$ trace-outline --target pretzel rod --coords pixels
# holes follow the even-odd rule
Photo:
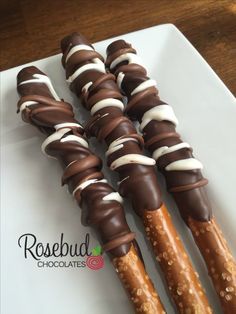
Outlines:
[[[177,119],[172,108],[164,102],[160,100],[155,81],[146,76],[146,70],[142,65],[133,47],[121,39],[112,43],[107,49],[107,64],[111,72],[116,75],[118,85],[128,99],[126,111],[130,118],[140,121],[140,128],[143,132],[143,136],[146,146],[152,154],[153,158],[157,161],[157,167],[164,174],[167,184],[167,189],[173,196],[179,208],[181,215],[193,234],[194,239],[204,259],[215,288],[219,296],[224,313],[236,313],[236,264],[228,247],[220,229],[212,215],[212,211],[205,187],[208,182],[202,175],[201,170],[203,166],[192,154],[192,149],[188,143],[184,143],[176,131],[176,127],[178,123]]]
[[[86,132],[91,136],[95,136],[100,140],[104,140],[108,147],[106,154],[108,166],[113,170],[117,171],[120,177],[119,190],[122,196],[130,198],[135,211],[144,223],[147,236],[151,243],[157,259],[164,273],[170,293],[180,313],[186,313],[185,308],[190,313],[211,313],[211,309],[195,272],[163,203],[157,181],[154,167],[155,163],[154,159],[144,156],[142,150],[143,141],[141,136],[137,134],[136,130],[128,118],[124,116],[122,111],[124,107],[121,95],[116,85],[114,75],[106,73],[103,59],[81,34],[73,34],[64,38],[61,43],[63,55],[62,63],[66,71],[66,77],[72,91],[80,97],[85,107],[91,111],[92,117],[86,126]]]
[[[89,150],[87,139],[83,135],[84,131],[82,127],[74,117],[72,106],[59,98],[54,89],[49,78],[45,74],[35,67],[27,67],[20,71],[17,78],[17,88],[21,98],[18,103],[18,110],[21,114],[23,120],[37,127],[40,131],[49,135],[42,145],[42,149],[45,154],[59,160],[63,167],[64,171],[62,178],[62,184],[68,184],[69,190],[74,196],[78,204],[82,209],[82,220],[83,224],[93,226],[98,234],[104,251],[107,251],[126,291],[137,313],[165,313],[164,309],[151,281],[146,272],[137,244],[134,239],[134,233],[131,232],[127,223],[122,205],[122,199],[118,192],[115,192],[105,179],[101,170],[102,164],[100,159]]]

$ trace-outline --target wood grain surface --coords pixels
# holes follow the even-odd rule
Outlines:
[[[22,64],[56,54],[60,52],[59,45],[60,39],[71,32],[78,31],[83,33],[93,42],[140,29],[163,23],[172,23],[177,26],[197,49],[212,67],[233,93],[236,94],[236,1],[222,0],[175,0],[169,1],[145,0],[39,0],[1,0],[0,21],[0,32],[1,48],[0,69],[4,70]]]

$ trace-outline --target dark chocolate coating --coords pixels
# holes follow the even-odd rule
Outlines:
[[[124,143],[122,148],[112,153],[108,158],[108,167],[115,160],[120,157],[129,154],[143,154],[142,146],[143,142],[142,138],[138,134],[132,123],[123,113],[118,107],[108,106],[97,111],[88,123],[86,127],[87,134],[91,136],[95,136],[100,140],[104,140],[108,146],[115,140],[121,137],[132,137],[137,139],[137,141],[128,141]],[[115,169],[119,173],[120,181],[128,177],[130,177],[119,185],[119,191],[122,196],[128,197],[132,200],[133,207],[138,215],[142,216],[143,211],[148,210],[154,210],[160,208],[162,203],[160,191],[156,177],[155,167],[138,164],[126,164]],[[85,71],[78,76],[70,85],[71,90],[81,98],[84,106],[89,110],[99,101],[105,99],[110,98],[122,100],[122,96],[116,84],[114,75],[100,72],[94,69]],[[64,38],[61,43],[61,47],[63,54],[62,63],[65,68],[67,78],[71,76],[75,71],[86,64],[93,63],[93,58],[98,58],[103,61],[103,59],[96,51],[80,50],[75,53],[65,62],[68,53],[72,47],[81,44],[89,45],[88,41],[81,35],[75,33]],[[93,84],[88,88],[87,92],[83,92],[83,87],[90,82]]]
[[[82,209],[82,224],[93,226],[97,231],[102,242],[113,256],[121,256],[126,255],[129,250],[134,237],[130,230],[125,218],[124,210],[119,202],[113,200],[107,201],[102,198],[114,191],[112,187],[106,183],[99,182],[88,186],[80,192],[75,193],[75,198]],[[53,97],[48,88],[44,83],[30,83],[19,85],[22,82],[33,78],[34,74],[46,75],[35,67],[27,67],[20,71],[17,77],[17,88],[21,98],[18,104],[18,110],[23,102],[30,100],[38,102],[22,111],[22,119],[27,122],[35,126],[41,131],[49,135],[55,132],[54,126],[58,124],[67,122],[78,123],[74,117],[73,110],[71,105],[62,101],[56,101]],[[52,142],[45,148],[48,155],[56,157],[60,162],[64,170],[62,181],[63,184],[68,184],[71,193],[79,184],[87,179],[103,179],[103,174],[101,171],[102,163],[100,159],[94,155],[89,149],[74,141],[61,142],[60,139]],[[64,137],[69,134],[83,137],[83,128],[73,126],[69,132]],[[109,249],[109,243],[114,243],[115,238],[117,240],[115,247]],[[72,166],[67,166],[72,162]]]
[[[166,171],[165,167],[172,162],[183,159],[192,158],[193,156],[191,148],[183,148],[167,154],[160,157],[157,164],[159,169],[165,177],[167,185],[167,189],[171,192],[177,204],[183,218],[187,222],[189,217],[201,221],[209,221],[212,216],[212,210],[204,186],[208,181],[202,175],[201,170],[175,171]],[[143,114],[150,109],[159,105],[166,104],[158,97],[158,91],[155,87],[148,88],[145,92],[140,92],[135,95],[131,95],[132,91],[143,82],[149,79],[146,75],[146,71],[142,66],[135,64],[129,64],[125,62],[117,64],[111,72],[117,75],[121,72],[125,73],[121,86],[123,93],[128,99],[128,103],[126,111],[130,118],[137,120],[141,122]],[[145,126],[143,133],[143,138],[148,150],[152,153],[158,148],[165,146],[169,147],[183,142],[176,132],[174,124],[168,121],[159,121],[153,120]],[[107,59],[106,63],[109,68],[111,62],[119,56],[125,53],[136,53],[132,46],[123,40],[119,40],[110,44],[107,49]]]

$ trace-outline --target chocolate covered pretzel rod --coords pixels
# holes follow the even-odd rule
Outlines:
[[[122,200],[119,193],[115,192],[105,179],[101,170],[102,164],[100,159],[92,153],[89,149],[87,140],[83,136],[84,131],[82,127],[75,118],[71,105],[61,100],[57,95],[53,87],[49,78],[42,72],[34,67],[27,67],[20,71],[17,78],[17,87],[21,98],[18,104],[18,112],[21,112],[22,120],[35,126],[42,132],[48,135],[47,139],[43,142],[42,149],[45,154],[56,159],[61,163],[64,170],[62,178],[62,184],[68,184],[69,190],[83,210],[82,215],[82,220],[83,224],[93,226],[98,233],[104,251],[108,252],[119,277],[131,300],[137,313],[165,313],[164,309],[151,281],[146,272],[137,245],[126,221],[124,211],[121,204]]]
[[[66,77],[71,89],[81,98],[85,107],[91,111],[92,117],[87,126],[87,133],[96,137],[100,140],[104,140],[108,147],[106,154],[108,165],[113,170],[117,171],[120,177],[119,188],[121,195],[131,199],[134,210],[143,221],[148,238],[151,242],[157,259],[164,273],[170,293],[180,313],[211,313],[207,299],[175,228],[165,206],[162,201],[154,167],[155,160],[144,156],[142,152],[143,141],[141,136],[137,134],[136,130],[130,121],[123,114],[123,108],[122,97],[116,85],[114,75],[106,73],[103,59],[81,34],[73,34],[62,40],[61,45],[63,54],[62,63],[66,70]]]
[[[168,191],[172,194],[179,208],[181,215],[193,234],[194,239],[206,263],[209,274],[212,280],[221,302],[222,308],[225,313],[236,313],[236,265],[222,233],[213,216],[211,206],[208,199],[206,190],[204,186],[209,182],[201,174],[202,164],[192,155],[192,149],[189,144],[182,141],[179,134],[175,131],[178,123],[177,119],[171,106],[160,100],[155,81],[146,76],[146,71],[131,45],[122,40],[119,40],[112,43],[107,49],[107,64],[111,72],[116,75],[118,85],[128,99],[126,111],[131,118],[139,121],[145,143],[157,163],[158,169],[162,172],[165,177]]]

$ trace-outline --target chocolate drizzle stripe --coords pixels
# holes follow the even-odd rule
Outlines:
[[[74,66],[73,65],[75,61],[76,63],[78,54],[79,56],[79,60],[81,63],[86,61],[87,57],[88,53],[89,54],[91,59],[97,58],[101,60],[102,61],[101,55],[94,51],[82,50],[80,50],[71,55],[69,59],[66,62],[68,67]]]
[[[136,133],[133,134],[125,135],[124,135],[118,138],[117,141],[120,140],[128,138],[132,138],[136,140],[137,140],[138,144],[139,142],[140,148],[143,148],[144,144],[144,141],[142,136]]]
[[[69,107],[71,106],[67,103],[62,101],[57,101],[52,98],[40,95],[24,95],[26,96],[22,96],[20,100],[18,102],[18,106],[20,106],[23,102],[31,100],[31,101],[35,101],[48,106],[54,106],[58,107],[60,106],[64,108],[65,107]]]
[[[79,186],[87,181],[96,179],[98,181],[103,179],[103,176],[101,172],[97,171],[98,172],[94,172],[89,175],[85,176],[82,180],[77,183],[77,187],[75,189],[72,194],[75,195],[75,193],[80,192],[81,192],[81,188],[80,191],[78,188]]]
[[[71,49],[70,50],[67,55],[66,58],[65,62],[68,62],[69,58],[79,51],[87,50],[94,51],[92,47],[87,45],[79,45],[75,46]]]
[[[149,139],[146,141],[145,142],[145,146],[148,148],[155,143],[159,143],[157,142],[164,140],[162,139],[173,138],[180,138],[180,135],[178,133],[174,132],[169,132],[165,133],[159,134],[153,136]],[[146,135],[144,132],[144,136],[146,137]]]
[[[85,64],[80,68],[79,68],[73,72],[69,77],[68,75],[67,82],[71,84],[78,78],[78,76],[83,72],[92,71],[94,69],[102,73],[105,73],[105,69],[104,66],[98,63],[93,63],[91,64]]]
[[[107,98],[115,98],[119,99],[120,97],[120,93],[117,92],[112,90],[108,91],[106,89],[102,90],[102,88],[99,92],[89,98],[87,102],[87,106],[88,110],[92,110],[91,109],[97,102]]]
[[[119,66],[119,69],[115,70],[114,75],[116,76],[121,72],[125,73],[124,74],[128,72],[138,73],[140,74],[141,72],[144,76],[145,75],[147,74],[146,69],[140,67],[140,65],[136,64],[127,64]]]
[[[130,47],[129,48],[125,48],[121,49],[118,51],[109,56],[106,61],[106,65],[109,65],[111,62],[113,60],[120,56],[121,54],[122,52],[122,54],[127,53],[136,53],[136,50]]]
[[[170,188],[168,191],[171,193],[175,193],[182,192],[195,189],[196,188],[198,188],[204,186],[208,184],[208,180],[204,178],[204,179],[201,180],[196,182],[197,183],[190,184],[183,186],[179,186]]]
[[[54,106],[56,107],[43,107],[35,109],[32,112],[32,116],[34,116],[40,113],[51,112],[55,111],[56,112],[60,111],[60,112],[69,116],[70,117],[74,117],[74,115],[69,109],[58,106],[59,107]]]
[[[137,94],[135,94],[135,97],[134,95],[130,101],[129,101],[125,110],[126,113],[128,113],[128,111],[132,109],[133,105],[134,107],[136,103],[137,102],[144,97],[151,95],[156,95],[158,94],[158,90],[154,87],[151,87]]]
[[[123,236],[121,236],[117,239],[113,239],[111,240],[107,243],[102,246],[103,250],[104,251],[106,252],[111,250],[115,248],[118,245],[129,242],[133,241],[135,237],[135,233],[131,233],[133,232],[126,234]]]
[[[115,82],[116,79],[114,75],[110,73],[107,73],[103,75],[96,79],[91,86],[89,90],[89,92],[92,92],[100,86],[98,85],[100,85],[106,81],[107,81],[111,80]]]
[[[107,183],[107,180],[102,178],[104,177],[102,176],[97,174],[95,178],[94,179],[88,176],[88,180],[82,180],[82,182],[78,182],[77,186],[74,189],[72,193],[74,197],[75,197],[78,202],[79,206],[80,205],[83,203],[83,199],[81,197],[82,192],[89,186],[91,186],[96,185],[96,186],[101,184],[102,183]],[[88,225],[89,225],[88,221],[83,224]],[[90,221],[94,221],[94,219],[90,219]]]
[[[98,140],[102,141],[102,140],[107,138],[110,134],[111,133],[122,123],[129,121],[128,118],[124,117],[125,116],[121,116],[114,119],[107,124],[101,127],[99,131],[97,136]]]
[[[97,157],[93,155],[91,155],[81,160],[77,160],[69,164],[63,174],[62,179],[62,185],[63,185],[68,182],[69,179],[76,174],[80,172],[82,172],[89,168],[94,168],[101,169],[102,164],[101,160]]]

